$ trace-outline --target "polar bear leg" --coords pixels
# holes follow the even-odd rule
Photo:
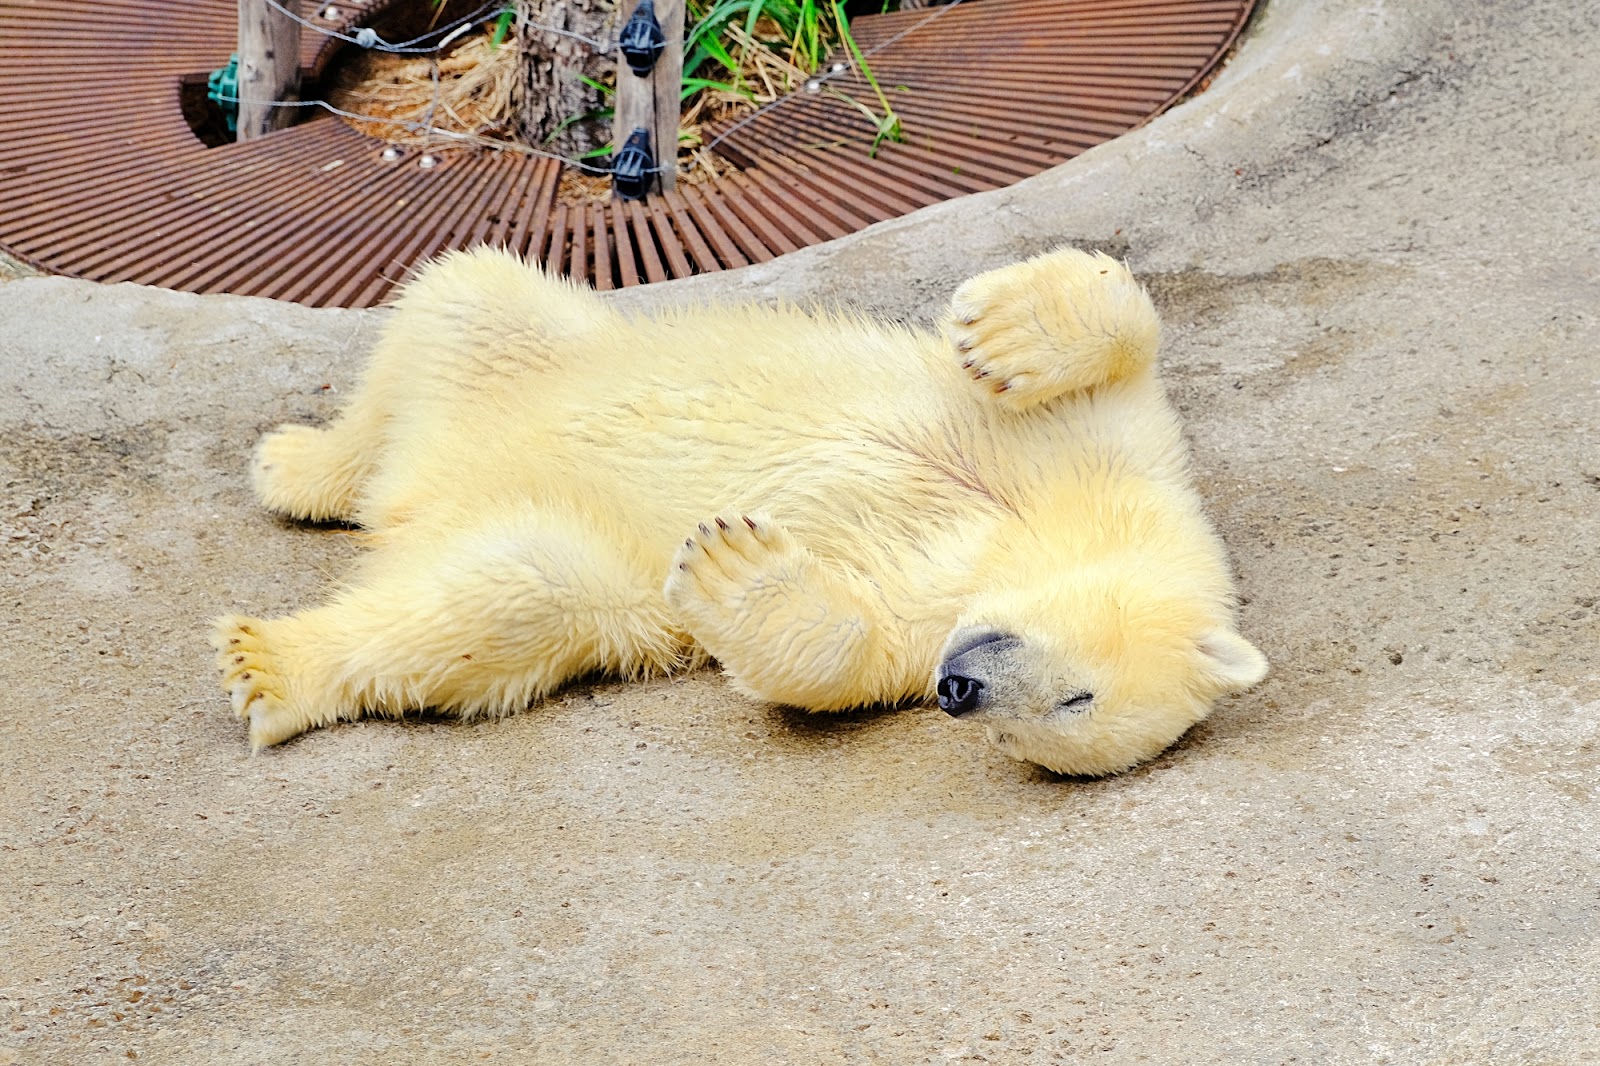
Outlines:
[[[427,707],[469,718],[514,713],[576,676],[596,670],[639,676],[669,670],[686,660],[687,640],[672,628],[653,573],[622,548],[554,518],[529,511],[499,518],[441,540],[403,539],[378,549],[357,581],[320,608],[272,620],[231,617],[219,620],[214,641],[225,688],[237,714],[249,721],[252,746],[256,751],[315,727],[369,715],[392,717]]]
[[[451,420],[453,402],[469,413],[487,390],[509,387],[505,380],[547,371],[571,353],[580,353],[589,334],[619,321],[618,313],[585,287],[546,274],[506,251],[483,247],[447,255],[425,267],[405,289],[372,352],[359,387],[337,420],[325,429],[286,425],[267,435],[258,446],[251,474],[256,493],[267,508],[303,520],[354,520],[359,496],[394,436],[434,433],[440,419]]]
[[[359,396],[333,424],[322,428],[300,425],[283,425],[265,436],[258,445],[252,462],[251,481],[259,501],[268,509],[293,518],[310,521],[353,521],[359,491],[375,471],[383,441],[385,414],[374,400]]]
[[[710,519],[678,549],[665,586],[666,600],[697,642],[721,663],[737,686],[759,699],[815,710],[837,710],[896,700],[920,690],[927,678],[898,676],[894,666],[907,658],[893,653],[901,638],[865,583],[811,555],[769,517],[756,515]]]
[[[1153,362],[1160,337],[1159,321],[1147,294],[1121,262],[1103,254],[1063,249],[969,279],[954,293],[946,332],[963,367],[986,397],[1007,409],[1024,410],[1044,404],[1064,394],[1119,380],[1145,369]]]

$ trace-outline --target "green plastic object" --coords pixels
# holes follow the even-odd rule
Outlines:
[[[217,104],[225,120],[229,133],[237,133],[238,107],[238,54],[234,52],[226,66],[211,73],[208,78],[208,98]]]

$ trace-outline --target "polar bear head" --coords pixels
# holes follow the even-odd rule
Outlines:
[[[1100,775],[1121,771],[1160,753],[1209,712],[1216,697],[1253,686],[1267,673],[1265,656],[1235,631],[1230,611],[1219,610],[1217,589],[1197,587],[1170,574],[1120,567],[1094,570],[982,595],[970,602],[944,646],[935,681],[940,706],[953,716],[982,722],[992,743],[1006,754],[1065,774]]]

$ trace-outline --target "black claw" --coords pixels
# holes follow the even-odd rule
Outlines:
[[[721,530],[725,531],[729,528],[726,522],[719,516],[715,520],[716,524]]]
[[[757,530],[757,524],[747,516],[742,516],[744,523],[753,531]]]

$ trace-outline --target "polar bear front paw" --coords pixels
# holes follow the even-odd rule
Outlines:
[[[664,590],[668,603],[693,638],[724,667],[736,687],[757,698],[818,711],[866,705],[886,698],[869,610],[843,573],[822,563],[767,516],[754,515],[707,521],[678,550]]]
[[[263,636],[266,623],[254,618],[231,616],[219,620],[213,640],[223,688],[229,695],[234,713],[249,723],[249,735],[253,752],[283,742],[316,724],[294,710],[287,696],[287,684],[275,656]]]
[[[969,377],[999,404],[1018,411],[1045,403],[1071,390],[1087,388],[1121,377],[1153,358],[1160,327],[1147,296],[1122,263],[1108,256],[1065,249],[971,278],[955,291],[946,333]]]
[[[741,516],[730,519],[718,517],[702,523],[677,551],[664,589],[668,602],[700,637],[701,628],[725,637],[759,628],[763,616],[774,604],[772,595],[797,586],[810,559],[781,526],[765,515]]]

